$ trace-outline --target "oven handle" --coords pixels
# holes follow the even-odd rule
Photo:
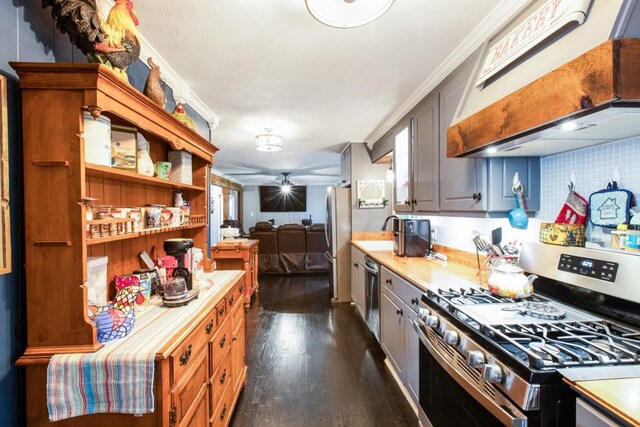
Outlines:
[[[422,328],[426,326],[421,320],[413,320],[413,326],[418,334],[420,340],[434,358],[443,369],[478,402],[481,404],[501,422],[506,426],[517,427],[527,427],[527,419],[522,413],[515,416],[477,390],[466,378],[459,374],[435,348],[429,341]]]

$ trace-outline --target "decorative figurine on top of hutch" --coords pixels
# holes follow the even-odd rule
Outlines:
[[[171,115],[186,126],[192,129],[196,128],[195,122],[186,112],[184,105],[178,102],[175,108]]]
[[[52,6],[51,14],[61,32],[68,34],[71,41],[77,47],[86,55],[89,62],[102,64],[114,71],[119,78],[128,82],[126,68],[137,60],[140,52],[140,42],[137,35],[136,27],[139,22],[133,10],[133,4],[131,0],[116,0],[105,21],[99,16],[95,0],[43,0],[43,7]]]
[[[164,109],[166,105],[166,99],[164,90],[162,84],[162,78],[159,67],[153,61],[152,57],[148,57],[147,62],[150,68],[150,72],[146,81],[143,93],[150,99]]]

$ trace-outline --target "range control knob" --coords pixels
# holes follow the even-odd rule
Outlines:
[[[486,364],[484,367],[483,376],[484,380],[496,384],[502,383],[503,378],[503,374],[501,369],[499,366]]]
[[[421,320],[426,322],[427,318],[428,318],[430,313],[428,309],[424,308],[419,308],[418,310],[417,317]]]
[[[439,325],[439,320],[437,316],[433,315],[428,315],[426,319],[426,325],[432,328],[437,328]]]
[[[484,354],[480,351],[474,350],[475,351],[470,351],[467,356],[467,364],[471,367],[476,368],[480,368],[485,362],[485,358]]]
[[[459,337],[457,332],[449,330],[446,330],[444,333],[443,339],[446,344],[451,345],[457,345],[459,341]]]

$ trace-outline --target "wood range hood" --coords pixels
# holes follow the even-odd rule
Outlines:
[[[632,137],[640,136],[640,39],[636,38],[609,39],[572,60],[449,127],[447,131],[447,157],[474,157],[545,156]]]

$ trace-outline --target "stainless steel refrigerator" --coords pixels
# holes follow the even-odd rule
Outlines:
[[[351,302],[351,297],[350,286],[351,288],[350,265],[351,252],[350,249],[351,227],[351,189],[338,187],[333,186],[327,189],[325,220],[325,231],[328,245],[327,258],[331,264],[330,285],[332,292],[332,301],[337,302]]]

